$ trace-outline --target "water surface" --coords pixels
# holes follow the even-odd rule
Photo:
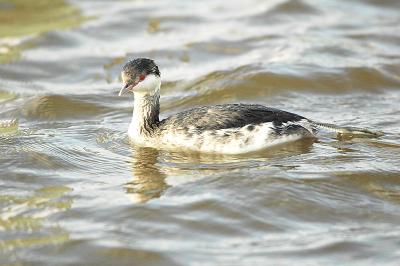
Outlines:
[[[308,1],[304,0],[196,1],[58,1],[53,10],[67,10],[69,15],[51,25],[30,30],[18,24],[0,25],[0,58],[8,58],[0,63],[0,264],[15,265],[338,265],[397,265],[400,260],[400,59],[400,6],[398,1]],[[382,130],[386,134],[379,138],[340,138],[322,131],[317,142],[301,141],[252,155],[228,156],[173,152],[130,146],[126,134],[133,98],[116,96],[121,85],[119,73],[124,62],[134,57],[150,57],[158,62],[163,78],[162,117],[199,105],[238,102],[258,103],[294,112],[318,121]],[[0,1],[0,22],[6,15],[18,21],[26,14],[14,4],[21,1]],[[37,26],[48,20],[50,6],[34,19]],[[19,56],[9,56],[17,48]],[[11,36],[5,32],[19,32]]]

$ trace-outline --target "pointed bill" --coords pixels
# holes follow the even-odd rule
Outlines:
[[[128,91],[129,91],[130,85],[132,84],[127,83],[119,92],[118,96],[121,96]]]

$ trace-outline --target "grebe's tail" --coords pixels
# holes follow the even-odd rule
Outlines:
[[[335,132],[340,135],[349,135],[358,136],[373,137],[377,137],[382,136],[385,134],[383,132],[379,131],[373,131],[365,128],[353,127],[343,127],[328,123],[323,123],[314,121],[310,121],[313,126],[317,128],[320,128]]]

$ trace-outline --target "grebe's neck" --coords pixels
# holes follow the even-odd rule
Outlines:
[[[160,96],[158,91],[152,95],[148,94],[135,93],[134,98],[134,106],[131,124],[130,123],[130,128],[131,134],[138,136],[148,136],[152,134],[159,123],[159,113],[160,109],[159,100]]]

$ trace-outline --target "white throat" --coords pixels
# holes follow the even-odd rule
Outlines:
[[[161,81],[159,76],[154,75],[148,75],[146,79],[139,83],[134,89],[134,106],[131,123],[129,127],[129,136],[133,139],[139,141],[144,138],[153,134],[158,125],[159,121],[159,112],[160,108],[159,104],[160,90]]]

